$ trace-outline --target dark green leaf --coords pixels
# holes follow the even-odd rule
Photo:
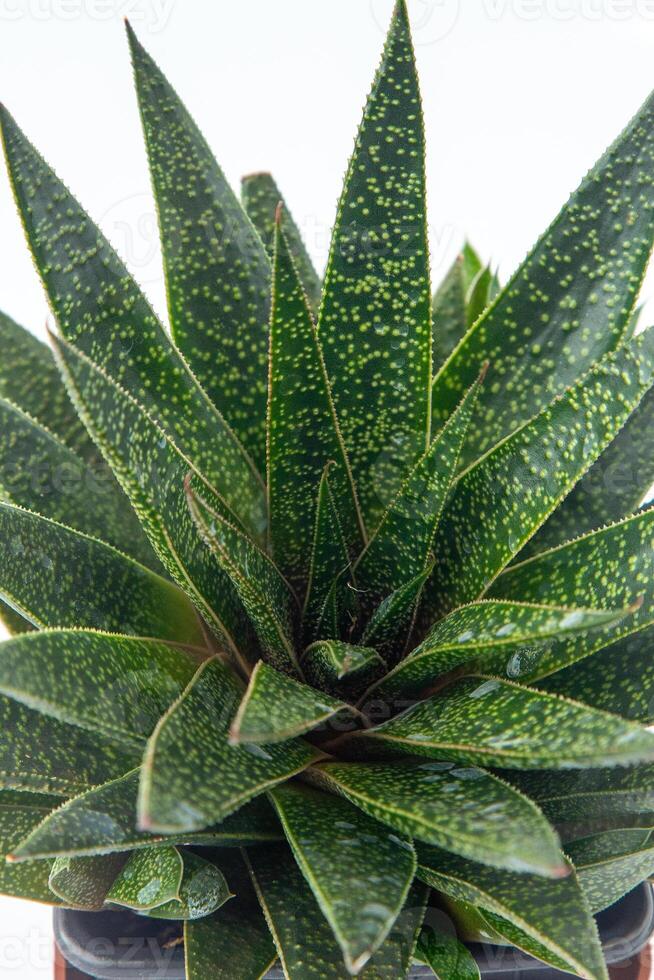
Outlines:
[[[316,686],[326,689],[347,689],[349,685],[357,688],[364,685],[383,668],[384,663],[377,651],[369,647],[355,646],[337,640],[327,640],[314,643],[306,651],[302,664],[302,668],[309,681]]]
[[[521,769],[546,768],[586,768],[594,766],[626,765],[654,759],[654,734],[636,724],[574,702],[492,677],[478,675],[457,680],[435,696],[419,703],[375,728],[349,735],[339,749],[359,759],[362,753],[371,758],[400,755],[424,755],[434,758]]]
[[[625,615],[626,610],[610,611],[565,608],[497,600],[484,600],[456,609],[433,627],[423,642],[371,689],[377,697],[416,697],[436,684],[442,675],[471,662],[483,670],[488,659],[493,657],[517,668],[525,657],[538,655],[539,647],[550,639],[604,627]],[[509,677],[514,675],[508,665],[506,671]]]
[[[3,601],[0,601],[0,622],[10,637],[33,631],[36,628],[29,621],[22,616],[13,608]]]
[[[168,581],[102,542],[49,520],[6,503],[0,503],[0,595],[37,627],[82,627],[164,639],[202,648],[205,642],[197,613],[183,592]]]
[[[241,685],[220,661],[212,659],[202,666],[182,697],[161,720],[151,739],[146,753],[139,803],[139,823],[143,829],[166,833],[202,829],[223,819],[250,799],[301,771],[322,754],[300,739],[261,748],[255,745],[232,746],[228,741],[228,733],[242,693]]]
[[[131,855],[114,882],[107,895],[106,903],[128,908],[141,913],[152,913],[156,918],[190,920],[212,914],[231,897],[228,885],[222,873],[216,865],[188,851],[172,847],[160,847],[138,851]]]
[[[254,883],[280,958],[286,980],[344,980],[351,975],[344,965],[341,951],[311,891],[294,860],[285,848],[254,849],[248,853]],[[386,941],[358,975],[363,980],[403,980],[407,975],[425,912],[426,890],[417,882],[409,891],[406,903]]]
[[[274,237],[275,217],[278,205],[282,203],[281,226],[288,243],[290,253],[297,268],[305,291],[312,309],[317,310],[320,301],[321,289],[321,281],[315,269],[300,232],[273,177],[269,173],[259,172],[242,177],[241,194],[244,208],[258,232],[271,258],[274,252]]]
[[[338,414],[360,496],[365,523],[374,528],[405,471],[429,445],[431,369],[431,322],[424,164],[425,147],[421,104],[406,4],[398,0],[380,66],[366,106],[338,208],[326,273],[318,328]]]
[[[330,480],[348,547],[359,545],[364,534],[349,466],[339,429],[316,329],[284,236],[276,225],[271,324],[268,415],[268,493],[272,552],[283,572],[295,586],[300,587],[307,580],[310,543],[315,524],[315,491],[327,463],[334,460]]]
[[[295,858],[341,948],[347,969],[357,975],[387,937],[403,907],[415,872],[415,854],[410,843],[388,833],[384,826],[353,807],[345,799],[305,786],[289,784],[271,790],[271,795]]]
[[[256,743],[261,744],[281,742],[315,729],[328,730],[330,720],[343,713],[351,713],[355,710],[346,703],[299,682],[277,671],[260,660],[251,675],[248,687],[234,719],[230,733],[230,741],[235,744],[244,743]]]
[[[451,923],[447,921],[447,917],[443,914],[436,923],[432,915],[422,930],[417,944],[416,955],[420,961],[431,967],[438,980],[480,980],[479,967],[468,948],[459,941]],[[430,908],[430,912],[436,911]]]
[[[31,794],[11,794],[0,792],[0,894],[28,899],[52,905],[66,904],[50,890],[48,883],[50,868],[50,861],[37,861],[21,866],[8,863],[4,860],[19,841],[37,825],[49,811],[52,805]]]
[[[593,363],[620,343],[648,262],[654,230],[654,211],[652,207],[654,102],[651,96],[620,136],[595,165],[484,316],[478,320],[437,376],[433,390],[434,421],[444,420],[486,360],[492,365],[471,430],[476,433],[465,454],[468,461],[477,457],[548,404],[554,396],[574,384]]]
[[[423,589],[433,570],[433,564],[429,564],[426,569],[405,585],[396,590],[380,603],[371,616],[361,638],[362,644],[375,648],[386,661],[394,662],[400,659],[410,641],[412,626]]]
[[[639,611],[604,632],[552,642],[549,647],[544,647],[535,659],[525,658],[518,676],[521,680],[532,681],[545,677],[612,643],[618,638],[643,629],[654,622],[654,552],[651,544],[654,534],[654,508],[596,532],[509,568],[498,578],[489,591],[494,597],[600,608],[615,608],[632,602],[641,595],[644,601]],[[503,666],[498,663],[497,671],[504,673]]]
[[[10,639],[0,645],[0,692],[43,714],[98,733],[134,748],[142,745],[152,732],[160,717],[190,682],[197,667],[196,661],[180,649],[160,641],[78,630],[48,630]]]
[[[654,874],[654,830],[632,828],[607,831],[569,842],[566,846],[566,852],[575,866],[579,880],[593,913],[597,913],[616,902],[643,881]]]
[[[529,871],[555,877],[566,871],[557,836],[534,804],[497,777],[478,768],[456,767],[453,762],[415,762],[405,763],[327,763],[311,769],[308,775],[326,788],[342,794],[371,816],[388,824],[401,833],[442,847],[483,863],[518,871]]]
[[[574,874],[555,881],[528,874],[520,874],[489,868],[427,845],[418,845],[419,876],[434,888],[458,901],[468,902],[503,917],[518,927],[526,938],[536,941],[534,948],[526,950],[538,956],[544,949],[552,954],[557,967],[565,960],[568,970],[594,980],[604,980],[607,976],[597,930],[586,901]]]
[[[127,859],[123,853],[100,857],[75,857],[63,856],[56,859],[52,864],[48,883],[51,891],[67,905],[91,911],[102,910],[108,892]],[[18,866],[22,869],[33,867],[35,862]]]
[[[434,294],[432,302],[433,362],[434,371],[439,368],[459,342],[470,325],[466,300],[470,287],[482,268],[481,261],[471,246],[466,244],[461,253],[457,256]]]
[[[270,265],[262,243],[225,178],[205,140],[175,92],[128,25],[128,33],[138,97],[160,227],[170,321],[174,337],[204,389],[238,435],[263,472],[265,461],[265,428],[267,337],[270,285]]]
[[[263,487],[235,435],[206,396],[160,324],[142,293],[97,227],[24,136],[6,110],[0,110],[0,119],[10,178],[32,253],[63,336],[103,369],[120,386],[125,388],[153,416],[181,452],[188,456],[253,532],[259,530],[263,511]],[[244,364],[251,355],[244,353]],[[266,340],[262,325],[262,343]]]
[[[289,585],[269,556],[261,550],[238,528],[222,517],[219,511],[220,502],[206,499],[200,482],[188,479],[185,484],[187,501],[191,515],[201,537],[221,569],[231,582],[244,607],[257,634],[264,655],[275,665],[288,672],[296,671],[297,667],[293,631],[293,610],[297,601]]]
[[[14,860],[25,860],[62,854],[88,856],[135,850],[142,847],[153,847],[163,843],[228,848],[279,840],[283,834],[265,797],[256,799],[219,824],[197,833],[186,832],[180,836],[161,836],[139,830],[136,825],[140,770],[135,770],[123,777],[104,784],[73,798],[49,815],[14,851]]]
[[[479,597],[529,539],[614,437],[650,386],[654,375],[654,330],[650,330],[601,360],[575,385],[461,475],[445,510],[434,548],[439,558],[429,602],[440,613]]]

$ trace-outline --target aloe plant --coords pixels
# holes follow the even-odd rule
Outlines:
[[[3,108],[1,122],[9,175],[28,242],[56,321],[50,349],[5,316],[0,317],[0,599],[9,632],[0,654],[0,887],[7,894],[80,909],[122,908],[183,924],[188,980],[260,978],[277,959],[289,980],[404,977],[419,960],[443,980],[478,975],[464,941],[473,930],[517,946],[554,967],[594,980],[607,976],[594,916],[654,871],[654,673],[648,646],[654,629],[654,510],[640,507],[654,478],[654,332],[633,330],[639,290],[654,240],[654,100],[650,99],[590,172],[505,287],[467,244],[432,297],[425,210],[425,137],[406,5],[398,1],[344,182],[325,277],[320,279],[274,180],[264,173],[246,177],[240,203],[183,104],[129,27],[128,36],[160,225],[171,333],[167,331],[108,242]]]

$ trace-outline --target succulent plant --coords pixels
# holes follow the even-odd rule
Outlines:
[[[581,977],[607,977],[594,916],[654,872],[654,696],[653,509],[641,506],[654,479],[654,332],[635,330],[635,307],[654,238],[654,100],[650,99],[591,171],[505,287],[468,245],[431,296],[425,208],[425,146],[420,98],[406,6],[398,1],[347,173],[322,282],[271,176],[245,177],[240,204],[187,111],[130,29],[129,41],[161,232],[171,336],[102,234],[3,109],[2,129],[9,174],[28,242],[57,326],[51,350],[5,316],[0,323],[0,595],[10,636],[0,651],[0,891],[68,908],[122,908],[183,924],[188,978],[255,980],[278,958],[289,980],[404,977],[417,959],[445,980],[476,976],[464,938],[479,931]]]

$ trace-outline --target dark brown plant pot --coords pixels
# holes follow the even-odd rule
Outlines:
[[[58,957],[55,975],[57,980],[182,980],[185,976],[183,950],[180,943],[181,931],[175,924],[141,917],[127,912],[88,913],[69,910],[56,910],[54,918]],[[654,904],[651,885],[644,883],[597,917],[605,955],[613,980],[651,980],[651,958],[647,945],[654,931]],[[470,948],[479,965],[482,976],[494,980],[553,980],[570,976],[550,968],[512,947],[470,943]],[[433,976],[430,970],[418,966],[410,973],[412,978]],[[282,980],[282,971],[274,969],[266,976],[271,980]]]

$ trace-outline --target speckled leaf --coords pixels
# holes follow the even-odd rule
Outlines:
[[[330,473],[330,483],[337,505],[340,521],[349,547],[359,545],[364,533],[361,527],[356,496],[336,417],[316,329],[284,236],[277,223],[276,227],[271,324],[268,413],[268,492],[272,554],[280,564],[282,571],[297,588],[305,583],[308,575],[309,547],[315,524],[315,491],[327,462],[335,461]]]
[[[232,746],[228,741],[228,733],[242,693],[242,686],[220,661],[214,659],[204,663],[182,697],[161,720],[149,743],[145,758],[139,802],[139,822],[142,828],[157,832],[170,833],[202,829],[223,819],[252,798],[303,770],[320,756],[318,750],[299,740],[268,746],[264,749],[253,745]]]
[[[244,522],[261,513],[263,490],[251,463],[231,429],[210,402],[167,335],[142,293],[102,234],[18,128],[5,109],[0,110],[0,121],[10,177],[30,248],[62,333],[151,413],[179,449],[192,460]]]
[[[319,321],[319,330],[343,435],[348,449],[366,523],[374,527],[408,467],[424,452],[429,442],[431,370],[431,307],[425,199],[424,140],[421,103],[405,0],[398,0],[381,62],[364,113],[339,204],[325,279]]]
[[[654,181],[654,100],[651,96],[620,136],[595,165],[484,316],[480,318],[442,368],[433,385],[434,421],[446,418],[485,360],[491,364],[487,383],[481,395],[472,429],[476,436],[463,455],[473,460],[549,403],[553,396],[571,386],[599,357],[618,346],[629,318],[648,262],[654,231],[652,188]]]
[[[126,498],[110,473],[103,468],[94,469],[58,438],[15,406],[0,397],[0,495],[5,499],[106,541],[150,566],[160,567]]]
[[[614,525],[510,567],[492,585],[489,594],[496,597],[579,606],[618,607],[643,597],[641,609],[604,631],[586,636],[554,641],[534,658],[525,657],[520,665],[514,665],[514,675],[527,682],[545,677],[612,643],[618,638],[644,629],[654,622],[654,552],[651,544],[654,534],[654,508]]]
[[[647,724],[654,722],[654,659],[652,655],[652,643],[654,636],[654,627],[650,627],[639,632],[626,636],[602,650],[570,666],[539,681],[538,687],[549,692],[563,695],[632,720]]]
[[[307,586],[302,616],[302,627],[305,644],[321,638],[337,640],[346,624],[348,612],[352,613],[355,593],[348,587],[351,577],[349,556],[328,473],[334,464],[328,463],[321,477],[315,511],[315,522]]]
[[[654,377],[654,330],[650,330],[608,355],[568,391],[465,472],[455,486],[436,537],[435,550],[439,556],[430,601],[433,608],[442,612],[478,597],[525,544],[613,438],[649,388]]]
[[[432,301],[433,363],[434,371],[440,367],[456,346],[468,328],[469,320],[466,302],[467,293],[473,281],[482,268],[480,259],[470,245],[466,245],[457,256],[434,294]]]
[[[426,569],[406,584],[393,592],[375,609],[361,637],[361,643],[376,649],[387,662],[394,662],[400,659],[410,641],[411,629],[423,589],[433,570],[433,564],[429,564]]]
[[[390,503],[354,569],[357,585],[363,592],[369,606],[383,599],[424,571],[432,561],[432,545],[446,499],[456,472],[461,448],[465,440],[469,422],[482,380],[481,375],[442,429],[433,440],[429,448],[411,470],[394,498]]]
[[[482,910],[477,908],[476,913],[480,920],[481,927],[496,940],[502,940],[506,943],[524,951],[535,958],[540,960],[557,970],[561,970],[567,973],[570,969],[570,964],[566,959],[552,951],[548,944],[539,942],[528,933],[521,929],[513,922],[487,909]]]
[[[212,628],[237,657],[242,657],[238,642],[245,636],[243,611],[232,585],[200,538],[189,513],[184,487],[191,465],[147,414],[103,372],[66,342],[58,340],[55,347],[58,361],[79,411],[128,495],[157,553],[171,575],[187,593]]]
[[[525,658],[537,656],[540,647],[552,639],[577,635],[581,632],[601,629],[624,617],[629,610],[606,611],[581,608],[566,608],[498,600],[483,600],[455,610],[435,625],[421,644],[374,686],[375,695],[390,697],[415,697],[438,682],[441,676],[471,663],[484,670],[489,659],[507,665],[506,674],[513,676],[512,665],[520,666]]]
[[[88,856],[130,851],[145,847],[154,847],[162,843],[179,844],[187,843],[194,846],[230,848],[281,840],[283,834],[265,797],[258,798],[240,809],[221,823],[196,833],[185,832],[180,836],[162,836],[139,830],[136,825],[137,805],[140,770],[137,769],[118,779],[113,780],[73,798],[52,813],[25,839],[16,848],[13,856],[15,860],[25,860],[62,854]]]
[[[425,925],[421,931],[416,950],[416,957],[431,968],[438,980],[479,980],[480,975],[479,967],[468,948],[459,941],[452,926],[449,929],[443,921],[434,922],[431,918],[429,924]]]
[[[221,852],[220,863],[234,896],[212,916],[185,924],[184,938],[187,980],[246,980],[260,980],[276,958],[275,947],[241,856],[233,856]]]
[[[579,483],[527,545],[521,557],[527,557],[574,538],[587,531],[599,528],[633,513],[646,497],[654,481],[654,392],[650,390],[616,437]]]
[[[120,906],[142,913],[152,913],[156,918],[190,920],[212,914],[231,897],[227,883],[220,869],[213,863],[189,851],[171,847],[160,847],[134,852],[114,881],[106,897],[107,904]]]
[[[384,826],[353,807],[347,800],[307,786],[289,784],[275,788],[270,793],[296,861],[339,945],[349,972],[357,974],[385,940],[403,906],[415,872],[415,854],[410,843],[388,833]]]
[[[9,504],[0,502],[0,595],[36,627],[83,627],[165,639],[200,648],[204,648],[205,642],[197,613],[184,593],[168,581],[103,542]]]
[[[654,735],[638,725],[586,706],[506,681],[479,675],[457,680],[435,696],[419,703],[375,728],[350,735],[338,749],[359,758],[362,753],[373,758],[398,755],[424,755],[434,758],[521,769],[548,768],[585,768],[595,766],[627,765],[654,759]]]
[[[265,463],[265,425],[267,334],[270,286],[270,265],[261,241],[224,176],[202,134],[174,90],[127,25],[136,86],[159,221],[170,320],[173,336],[208,395],[236,432],[262,470]]]
[[[100,857],[73,857],[63,856],[56,859],[52,864],[48,883],[50,890],[69,906],[80,908],[90,911],[98,911],[102,909],[108,892],[128,858],[123,853]],[[19,867],[33,867],[34,862]]]
[[[344,964],[342,954],[333,934],[299,868],[286,849],[265,848],[247,852],[254,883],[280,958],[286,980],[346,980],[351,975]],[[357,975],[364,980],[403,980],[407,975],[423,919],[427,894],[421,883],[414,883],[409,892],[405,905],[385,943]]]
[[[467,902],[504,917],[534,940],[539,951],[545,949],[552,953],[558,966],[564,959],[570,971],[593,980],[605,980],[607,975],[596,926],[578,882],[573,874],[555,881],[528,874],[519,874],[483,866],[428,845],[418,845],[419,876],[434,888],[459,901]]]
[[[453,763],[416,761],[404,763],[327,763],[309,770],[308,775],[319,784],[346,797],[372,817],[388,824],[402,834],[435,844],[482,863],[519,871],[529,871],[554,877],[566,872],[558,840],[553,830],[534,804],[502,780],[478,768],[458,766]]]
[[[250,619],[259,640],[265,658],[288,673],[298,669],[294,645],[293,612],[297,601],[289,585],[269,556],[261,550],[239,529],[223,518],[215,502],[205,497],[205,490],[199,482],[188,479],[185,483],[186,497],[191,516],[200,536],[222,570],[231,582]]]
[[[594,914],[616,902],[643,881],[654,874],[654,830],[631,828],[607,831],[569,842],[566,846],[566,852],[575,866],[579,880]]]
[[[139,764],[141,751],[120,743],[102,734],[68,724],[42,714],[12,699],[0,695],[0,785],[6,788],[68,796],[83,792],[93,786],[122,775]]]
[[[36,861],[26,865],[18,866],[7,863],[5,859],[20,839],[31,831],[49,811],[51,804],[29,793],[0,792],[0,895],[28,899],[52,905],[63,905],[63,901],[50,890],[48,883],[50,868],[50,861]]]
[[[282,203],[281,225],[288,243],[290,253],[296,266],[312,309],[317,310],[321,294],[321,281],[316,271],[301,234],[272,175],[266,171],[243,176],[241,183],[241,195],[244,208],[258,232],[271,258],[274,251],[274,237],[275,217],[278,205]]]
[[[0,692],[44,714],[112,738],[131,747],[143,745],[162,714],[182,692],[192,678],[198,663],[179,648],[159,641],[77,630],[48,630],[10,639],[0,645]]]
[[[314,642],[306,651],[302,664],[303,672],[311,683],[324,689],[348,689],[348,685],[359,687],[367,683],[384,668],[384,663],[378,652],[370,647],[356,646],[334,640]]]
[[[344,713],[351,713],[355,710],[349,705],[283,674],[259,660],[250,678],[247,690],[239,706],[230,731],[230,741],[235,744],[246,743],[266,744],[284,741],[315,729],[329,732],[331,720]]]
[[[36,627],[5,602],[0,600],[0,623],[10,637],[33,631]]]

